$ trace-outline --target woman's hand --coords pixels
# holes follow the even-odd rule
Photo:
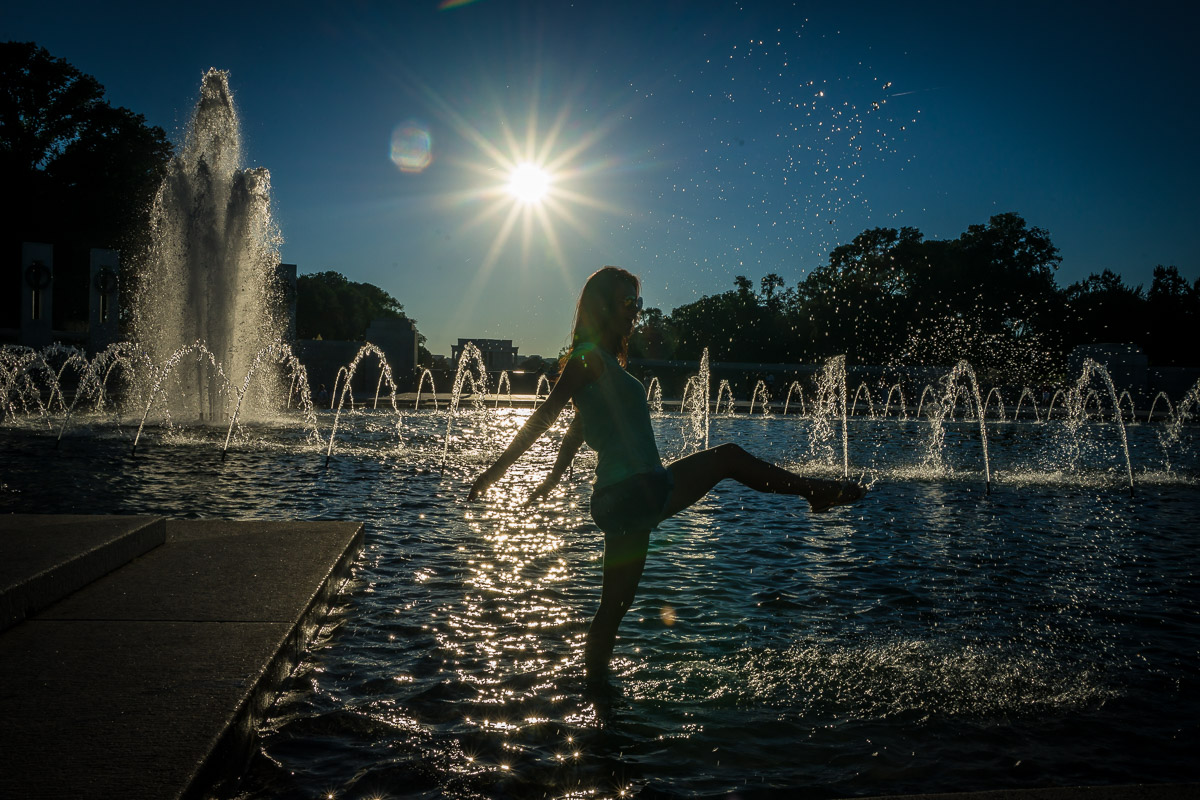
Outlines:
[[[554,488],[558,482],[557,478],[549,477],[536,487],[525,502],[524,505],[529,506],[534,504],[547,496]]]
[[[494,473],[495,465],[494,465],[483,472],[475,481],[469,491],[468,500],[473,501],[485,494],[490,486],[501,476]]]

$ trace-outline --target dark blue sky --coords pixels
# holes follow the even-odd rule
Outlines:
[[[1015,211],[1049,232],[1064,256],[1058,279],[1063,286],[1106,268],[1148,287],[1155,264],[1175,264],[1190,281],[1200,277],[1196,83],[1199,72],[1193,39],[1200,15],[1187,4],[903,3],[824,4],[755,2],[475,2],[447,10],[422,0],[384,3],[209,3],[179,10],[169,4],[67,3],[0,11],[0,36],[37,42],[102,81],[112,102],[135,110],[179,140],[207,67],[227,68],[243,122],[247,163],[270,168],[285,260],[308,272],[331,268],[386,288],[417,318],[433,352],[446,353],[456,337],[511,337],[524,353],[554,354],[564,342],[575,298],[585,276],[607,262],[626,266],[643,276],[646,303],[667,309],[731,287],[734,275],[781,274],[791,287],[838,245],[870,226],[915,226],[929,238],[952,238],[995,213]],[[551,196],[543,206],[515,209],[502,188],[512,142],[558,164]],[[407,122],[429,132],[433,160],[422,172],[401,172],[389,158],[393,130]]]

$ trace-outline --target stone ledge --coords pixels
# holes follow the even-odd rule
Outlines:
[[[257,729],[281,682],[293,668],[345,580],[363,541],[361,523],[198,521],[166,521],[166,542],[0,635],[0,747],[6,766],[0,773],[0,797],[160,798],[205,796],[224,779],[239,776],[254,747]],[[63,524],[94,528],[104,517],[67,518]]]
[[[64,516],[25,514],[0,516],[0,632],[5,630],[165,542],[165,522],[160,518],[131,516],[127,517]]]

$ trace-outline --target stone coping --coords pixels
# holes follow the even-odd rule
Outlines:
[[[348,576],[364,537],[358,522],[234,522],[210,520],[150,520],[164,532],[163,542],[0,632],[0,744],[5,766],[0,772],[0,798],[161,798],[207,796],[222,780],[238,778],[254,748],[256,731],[282,680],[291,672]],[[81,549],[90,552],[94,539],[83,532],[147,527],[131,521],[143,518],[47,517],[23,523],[25,531],[43,530],[47,550],[60,551],[73,527]],[[65,562],[62,553],[26,559],[25,573],[43,574],[42,565]]]

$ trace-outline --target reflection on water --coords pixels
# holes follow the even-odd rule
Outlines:
[[[522,506],[553,460],[554,441],[540,443],[481,504],[464,503],[469,480],[508,440],[527,412],[502,409],[455,420],[449,468],[440,472],[445,416],[420,413],[393,416],[360,411],[344,419],[333,464],[324,470],[322,447],[280,430],[252,431],[221,461],[218,433],[188,432],[154,440],[130,458],[127,436],[104,428],[70,437],[57,452],[39,430],[0,432],[0,450],[12,466],[0,479],[0,510],[365,520],[369,535],[348,593],[280,698],[263,728],[263,745],[241,787],[242,797],[616,797],[791,797],[798,788],[816,797],[1031,786],[1200,780],[1193,756],[1200,741],[1196,641],[1200,640],[1200,579],[1196,564],[1200,501],[1194,439],[1165,454],[1152,426],[1131,426],[1129,440],[1139,487],[1131,500],[1105,425],[1096,425],[1076,464],[1061,455],[1054,425],[997,424],[992,439],[993,492],[985,495],[971,423],[946,428],[947,451],[936,469],[925,464],[922,431],[915,423],[852,421],[850,462],[875,482],[872,494],[860,505],[811,518],[801,501],[725,485],[656,532],[639,599],[623,624],[614,662],[620,694],[596,698],[583,691],[582,638],[599,596],[600,541],[587,513],[589,456],[544,504]],[[807,456],[807,430],[793,419],[713,419],[711,434],[800,469],[839,473],[840,453],[829,462]],[[655,421],[668,456],[688,449],[679,420],[669,414]]]

